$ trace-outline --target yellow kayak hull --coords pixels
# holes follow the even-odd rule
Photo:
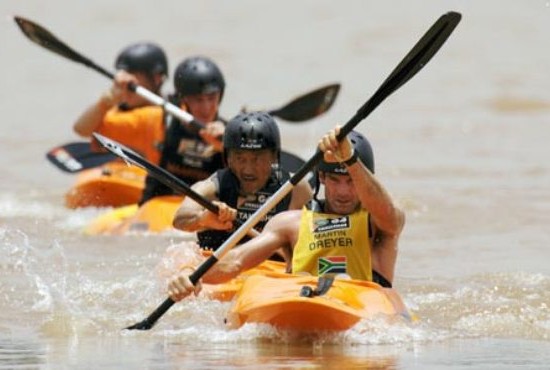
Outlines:
[[[139,207],[135,204],[117,208],[98,217],[88,224],[83,233],[89,235],[123,235],[130,232],[143,232],[158,233],[172,229],[172,224],[173,218],[183,198],[182,196],[159,196],[150,200]]]

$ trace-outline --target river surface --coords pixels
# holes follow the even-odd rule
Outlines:
[[[0,142],[0,369],[185,369],[361,369],[547,369],[550,363],[550,108],[550,2],[546,0],[428,1],[180,1],[0,1],[0,111],[2,115]],[[357,129],[369,136],[376,154],[376,173],[407,213],[407,224],[401,240],[395,287],[420,320],[416,324],[363,322],[345,333],[298,336],[261,325],[247,325],[237,330],[226,330],[222,321],[229,304],[198,298],[179,303],[149,332],[128,332],[120,329],[143,318],[166,297],[162,261],[167,250],[181,245],[191,235],[180,233],[102,237],[83,236],[81,229],[104,209],[67,210],[62,199],[75,177],[61,172],[46,161],[45,152],[54,146],[80,139],[71,131],[72,120],[110,84],[96,72],[52,54],[25,39],[10,16],[19,14],[43,25],[76,50],[110,69],[119,50],[131,41],[154,40],[165,46],[173,69],[185,56],[207,54],[219,62],[228,82],[221,112],[229,118],[245,106],[251,109],[276,108],[300,94],[330,82],[343,84],[336,105],[323,117],[302,124],[281,123],[284,148],[308,159],[321,135],[337,122],[346,122],[373,93],[431,24],[449,9],[461,12],[464,18],[451,37],[426,68],[386,100]]]

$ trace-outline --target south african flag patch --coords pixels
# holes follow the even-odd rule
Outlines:
[[[341,274],[347,274],[347,261],[346,256],[330,256],[328,257],[320,257],[318,260],[318,275],[320,276],[328,273]]]

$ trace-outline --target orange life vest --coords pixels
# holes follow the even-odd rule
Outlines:
[[[114,107],[107,112],[102,123],[98,128],[97,132],[124,145],[129,147],[143,156],[151,162],[158,165],[160,163],[161,151],[161,146],[165,137],[164,112],[161,106],[145,106],[125,111]],[[92,148],[97,149],[100,145],[92,142]]]

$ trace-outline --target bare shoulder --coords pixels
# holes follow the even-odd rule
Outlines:
[[[273,221],[277,220],[277,222],[285,223],[294,221],[300,218],[301,214],[301,210],[290,210],[282,212],[281,212],[277,214],[273,217]]]
[[[312,197],[313,192],[307,180],[303,178],[294,188],[292,192],[292,197],[291,202],[288,208],[292,210],[297,210],[302,208]]]
[[[301,210],[289,210],[277,214],[266,224],[265,228],[266,230],[277,231],[291,230],[298,225],[301,215]]]

